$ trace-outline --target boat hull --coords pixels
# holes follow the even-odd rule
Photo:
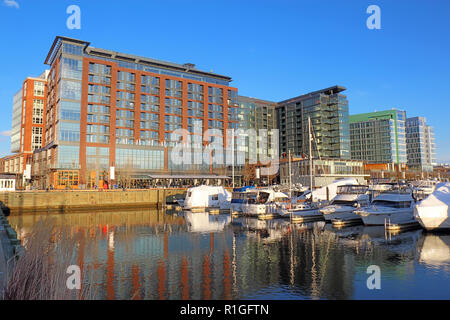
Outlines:
[[[414,220],[413,208],[407,208],[406,210],[396,211],[375,212],[371,211],[359,211],[358,214],[362,219],[364,224],[368,226],[385,225],[385,223],[389,223],[393,224],[400,223],[409,222]]]
[[[242,204],[241,209],[242,213],[249,215],[255,216],[262,215],[270,214],[274,214],[278,215],[279,214],[279,210],[274,206],[269,205],[265,204]]]

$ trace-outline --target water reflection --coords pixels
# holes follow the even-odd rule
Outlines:
[[[433,298],[448,299],[448,292],[442,289],[442,282],[449,284],[450,246],[450,235],[423,234],[420,229],[394,235],[385,233],[384,228],[357,226],[337,229],[323,222],[300,224],[290,224],[288,220],[277,219],[264,221],[256,218],[232,218],[228,214],[212,215],[207,213],[167,212],[152,210],[73,213],[51,215],[57,227],[69,233],[78,242],[77,263],[82,266],[84,277],[97,285],[98,299],[335,299],[428,298],[425,292],[432,293]],[[25,241],[32,227],[41,217],[36,215],[9,216],[10,222]],[[366,288],[367,267],[373,264],[379,265],[382,271],[383,290],[374,292]],[[435,281],[441,284],[441,288],[436,288]],[[433,273],[428,272],[432,267]]]

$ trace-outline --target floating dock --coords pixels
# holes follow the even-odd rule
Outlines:
[[[259,220],[270,220],[275,218],[279,218],[280,217],[279,214],[271,213],[267,213],[269,214],[265,214],[257,215],[257,216]]]
[[[363,222],[361,218],[359,217],[353,217],[355,218],[339,219],[333,219],[331,220],[332,224],[333,227],[338,228],[342,228],[344,227],[358,225],[363,224]]]
[[[398,232],[403,231],[416,229],[420,229],[422,227],[421,226],[418,221],[407,221],[409,222],[395,223],[396,224],[389,223],[385,225],[386,230],[392,232]]]
[[[318,221],[323,221],[324,219],[322,214],[314,214],[306,215],[297,214],[293,213],[292,215],[286,215],[285,218],[290,219],[291,222],[294,223],[304,223]]]

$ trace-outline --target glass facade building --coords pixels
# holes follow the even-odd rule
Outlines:
[[[196,123],[200,130],[199,136],[207,130],[213,128],[223,135],[222,145],[226,144],[226,129],[238,127],[237,110],[237,89],[230,86],[231,77],[198,70],[191,64],[178,64],[91,47],[89,42],[57,36],[45,61],[50,67],[48,83],[47,110],[45,117],[45,145],[35,156],[35,172],[44,173],[46,181],[40,185],[52,185],[58,188],[67,186],[66,172],[71,178],[71,187],[99,185],[103,180],[109,180],[111,167],[115,167],[115,175],[187,174],[193,172],[212,175],[223,174],[223,166],[204,163],[188,165],[173,163],[171,154],[175,141],[171,141],[173,130],[187,129],[191,141]]]
[[[292,155],[302,157],[309,154],[308,118],[311,118],[313,136],[316,138],[312,142],[312,153],[314,158],[322,157],[331,158],[350,159],[349,113],[348,99],[341,93],[346,88],[339,86],[334,86],[277,103],[277,117],[278,127],[280,131],[280,155],[287,154],[290,150]]]
[[[406,119],[406,133],[407,155],[407,163],[409,168],[417,170],[431,172],[436,164],[436,156],[434,134],[434,128],[426,124],[426,117],[412,117]]]
[[[243,96],[239,96],[238,99],[239,108],[237,116],[239,120],[238,124],[238,128],[244,130],[254,129],[259,138],[255,143],[249,143],[248,135],[245,136],[246,141],[244,149],[245,151],[245,159],[249,159],[253,155],[264,155],[270,157],[276,156],[275,150],[271,148],[274,145],[278,145],[278,141],[272,141],[272,130],[277,128],[277,118],[276,109],[277,103]],[[267,131],[267,138],[264,142],[262,139],[264,131]],[[262,130],[260,135],[260,130]]]
[[[21,89],[13,96],[13,113],[12,118],[11,141],[11,152],[16,153],[20,152],[21,125],[22,121],[22,106],[23,90]]]
[[[406,148],[406,133],[405,129],[406,115],[405,111],[394,110],[389,110],[376,112],[352,115],[350,117],[351,158],[357,160],[363,160],[372,163],[388,163],[405,164],[407,161]]]

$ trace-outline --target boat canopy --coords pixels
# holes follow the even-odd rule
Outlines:
[[[443,182],[445,183],[441,183],[437,184],[435,191],[417,205],[419,207],[441,207],[446,205],[447,209],[450,204],[450,182]]]
[[[184,205],[186,209],[192,208],[196,208],[218,206],[222,207],[223,204],[231,202],[232,194],[223,187],[221,186],[212,186],[202,185],[197,187],[189,188],[187,191],[185,200]]]
[[[313,190],[313,201],[321,201],[332,200],[336,195],[338,186],[349,185],[358,185],[358,181],[354,178],[346,178],[344,179],[336,180],[332,183],[326,186],[324,186],[316,190]],[[328,200],[327,197],[327,188],[328,190]]]

